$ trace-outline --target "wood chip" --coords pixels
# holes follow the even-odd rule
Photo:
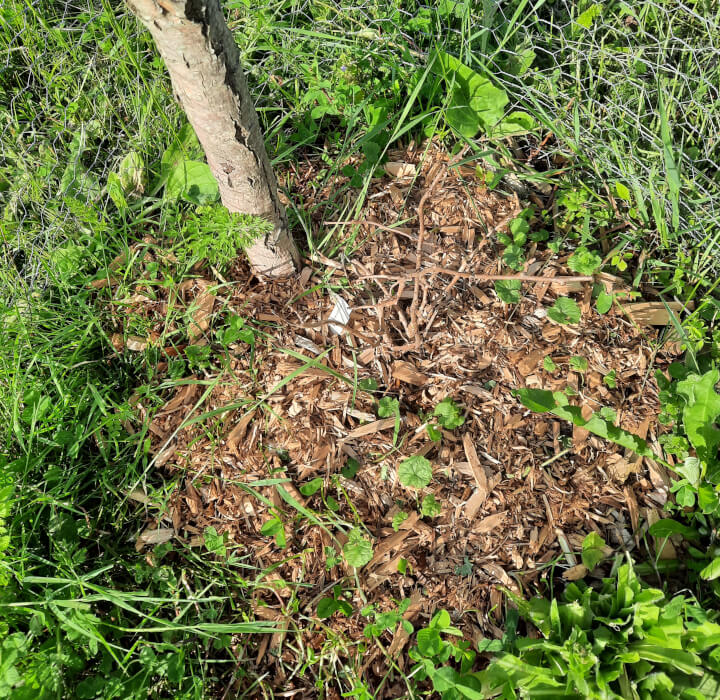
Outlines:
[[[481,504],[488,495],[487,478],[479,459],[470,433],[465,433],[463,437],[463,445],[465,454],[471,468],[478,490],[478,500],[482,499]]]
[[[345,439],[354,439],[370,435],[390,428],[394,428],[395,424],[395,418],[388,418],[375,421],[369,424],[358,427],[348,433]]]
[[[413,163],[395,162],[388,161],[382,166],[386,172],[392,176],[397,178],[410,177],[415,175],[416,167]]]
[[[191,304],[191,322],[188,329],[188,335],[191,340],[195,340],[199,337],[209,328],[210,320],[213,310],[215,299],[215,295],[209,291],[209,283],[201,279],[197,283],[200,291]]]
[[[155,545],[167,542],[175,536],[175,532],[174,528],[159,528],[155,529],[145,529],[139,536],[139,541],[145,545]]]
[[[632,320],[639,325],[644,326],[667,326],[670,322],[670,315],[667,308],[663,302],[641,302],[637,303],[624,304],[622,308],[626,311]],[[674,314],[678,315],[685,309],[693,309],[693,304],[684,305],[680,302],[668,302],[667,305]]]
[[[578,564],[565,570],[562,575],[564,579],[570,581],[574,581],[579,580],[583,578],[587,575],[588,571],[587,567],[583,564]]]
[[[473,532],[481,534],[490,532],[501,525],[507,515],[507,511],[503,511],[489,516],[479,521],[477,525],[473,527]]]
[[[417,370],[411,363],[399,360],[396,360],[392,366],[392,375],[394,379],[410,384],[418,386],[422,386],[427,383],[428,377]]]

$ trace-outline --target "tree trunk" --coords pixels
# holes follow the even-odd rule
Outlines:
[[[245,251],[256,273],[270,277],[290,276],[297,268],[300,256],[290,235],[284,209],[278,198],[276,182],[265,147],[258,120],[239,61],[239,52],[223,15],[219,0],[127,0],[130,7],[150,32],[169,72],[174,89],[204,149],[208,163],[218,183],[222,201],[229,211],[265,217],[274,224],[273,232],[251,244]]]

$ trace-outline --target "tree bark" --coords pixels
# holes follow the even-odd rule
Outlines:
[[[159,52],[166,64],[174,89],[205,152],[209,166],[218,183],[222,201],[229,211],[265,217],[274,224],[273,232],[251,244],[246,250],[251,265],[258,274],[270,277],[288,276],[297,269],[299,254],[290,234],[284,209],[278,198],[276,182],[265,147],[258,120],[239,61],[239,52],[223,15],[219,0],[127,0],[129,6],[151,33]]]

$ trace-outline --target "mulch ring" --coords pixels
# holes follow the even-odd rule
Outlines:
[[[523,207],[517,196],[489,191],[471,168],[451,168],[449,156],[433,146],[423,160],[419,151],[396,152],[390,175],[373,181],[357,232],[358,248],[349,259],[314,261],[292,282],[258,283],[241,261],[228,277],[239,283],[215,289],[218,279],[200,279],[185,292],[197,328],[190,335],[194,344],[218,345],[213,330],[231,310],[257,329],[254,354],[243,341],[231,345],[228,364],[197,377],[217,383],[200,408],[193,408],[208,385],[189,384],[177,388],[151,424],[156,467],[184,477],[184,488],[175,493],[168,514],[149,523],[137,546],[156,541],[154,529],[199,547],[206,527],[215,527],[263,575],[254,595],[254,614],[292,627],[291,598],[300,614],[311,617],[336,582],[352,593],[353,614],[301,626],[302,642],[320,650],[328,628],[350,640],[359,640],[369,619],[358,613],[365,604],[339,551],[348,528],[362,526],[373,543],[374,557],[357,575],[365,599],[384,612],[409,596],[414,602],[407,615],[417,627],[443,607],[468,639],[502,636],[503,586],[529,596],[556,561],[554,572],[572,580],[587,573],[576,556],[587,533],[598,532],[614,550],[634,549],[643,533],[640,524],[656,517],[667,497],[668,475],[658,466],[546,414],[532,414],[512,395],[515,388],[575,389],[571,402],[588,410],[612,406],[621,426],[656,443],[658,402],[652,370],[668,361],[652,328],[637,326],[616,308],[601,317],[592,307],[591,284],[567,280],[563,261],[530,248],[525,273],[546,279],[524,284],[519,304],[500,302],[491,284],[476,275],[501,273],[495,235]],[[297,661],[291,636],[280,634],[257,640],[256,664],[286,690],[307,687],[312,697],[312,681],[287,678]],[[450,397],[464,410],[464,423],[435,443],[422,425],[443,398]],[[397,466],[411,455],[423,455],[432,462],[433,480],[420,493],[399,483]],[[559,325],[546,314],[556,297],[570,294],[584,312],[578,325]],[[312,164],[292,181],[299,200],[310,203],[330,196],[312,184],[321,164]],[[384,668],[379,647],[371,646],[360,662],[370,680]],[[400,666],[407,635],[391,630],[382,637]],[[399,401],[399,419],[377,417],[380,397],[393,397]],[[420,500],[432,493],[443,508],[437,517],[420,516]],[[323,488],[305,497],[299,490],[314,478],[322,478]],[[282,523],[280,536],[260,532],[278,514]],[[587,371],[571,371],[568,361],[575,356],[587,359]],[[213,411],[207,422],[183,427],[188,418]],[[409,514],[396,531],[391,524],[400,510]],[[416,211],[423,195],[423,236]],[[555,371],[543,369],[546,355],[556,363]],[[343,301],[353,312],[343,325]],[[602,380],[614,371],[616,389]],[[400,691],[389,682],[386,697]]]

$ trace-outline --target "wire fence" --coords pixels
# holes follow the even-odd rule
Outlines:
[[[543,141],[541,157],[570,153],[597,192],[607,186],[612,195],[627,200],[647,223],[647,246],[683,252],[700,273],[717,272],[720,207],[720,9],[713,0],[639,0],[635,2],[493,2],[444,0],[434,5],[372,1],[350,7],[342,3],[272,1],[260,10],[238,0],[225,2],[241,45],[253,39],[243,54],[251,63],[251,80],[260,108],[276,109],[278,104],[291,104],[288,85],[296,84],[296,92],[310,89],[312,76],[288,59],[283,65],[271,57],[269,47],[309,41],[318,79],[352,55],[352,46],[378,65],[387,65],[400,83],[421,67],[432,49],[439,45],[463,54],[467,62],[483,69],[513,97],[513,108],[531,112],[554,137]],[[6,307],[19,296],[34,294],[83,263],[79,249],[113,224],[105,191],[108,176],[131,148],[152,162],[182,118],[155,50],[120,0],[8,0],[0,11],[0,267],[0,294]],[[288,114],[282,128],[294,130],[301,115]]]
[[[510,89],[560,137],[555,142],[562,150],[570,147],[601,181],[630,188],[633,201],[651,225],[648,229],[662,246],[682,246],[688,253],[693,244],[706,243],[708,247],[694,262],[707,265],[718,252],[720,193],[720,7],[711,2],[643,1],[632,3],[577,3],[564,0],[543,7],[520,31],[524,32],[523,49],[535,53],[532,69],[523,77],[509,74],[498,61],[494,63],[495,77]],[[523,60],[523,51],[515,53],[518,60]]]

